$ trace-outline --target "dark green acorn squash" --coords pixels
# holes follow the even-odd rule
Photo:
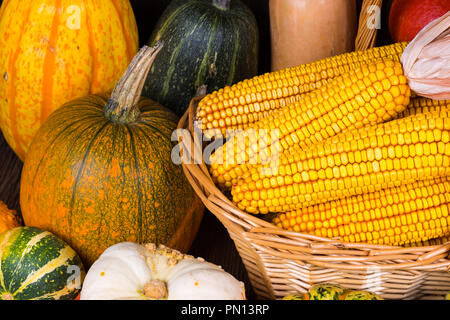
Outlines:
[[[238,0],[173,0],[160,18],[148,43],[153,46],[158,40],[164,40],[165,46],[156,59],[150,71],[144,88],[143,95],[159,102],[181,116],[187,108],[190,100],[194,97],[199,87],[206,85],[208,93],[256,75],[258,68],[258,56],[259,34],[257,23],[253,14],[248,7]]]

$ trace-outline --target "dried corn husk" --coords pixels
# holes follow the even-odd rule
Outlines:
[[[443,100],[450,99],[450,11],[441,17],[433,21],[422,30],[418,34],[407,47],[404,52],[401,59],[406,77],[408,78],[411,89],[421,96],[437,100]]]

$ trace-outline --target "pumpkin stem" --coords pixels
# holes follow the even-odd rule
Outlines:
[[[118,123],[133,123],[139,118],[140,112],[138,104],[147,76],[153,62],[163,46],[163,41],[159,41],[152,47],[144,46],[132,60],[127,70],[116,86],[104,110],[105,116],[112,121]]]
[[[168,295],[167,286],[165,282],[160,280],[150,280],[144,287],[144,292],[145,296],[151,299],[160,300],[167,299]]]
[[[231,0],[213,0],[212,2],[214,6],[222,10],[229,10],[230,8],[230,4]]]

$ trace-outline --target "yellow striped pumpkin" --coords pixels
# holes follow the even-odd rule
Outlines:
[[[8,143],[23,161],[28,148],[36,132],[51,112],[68,101],[88,94],[104,92],[112,89],[138,49],[138,38],[137,27],[132,9],[128,0],[5,0],[0,11],[0,127]]]

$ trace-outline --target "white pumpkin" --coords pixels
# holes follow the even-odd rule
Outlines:
[[[200,258],[196,258],[162,246],[157,247],[153,244],[141,245],[129,242],[124,242],[110,247],[102,254],[89,270],[84,281],[80,299],[85,300],[190,300],[245,300],[245,285],[219,267]]]

